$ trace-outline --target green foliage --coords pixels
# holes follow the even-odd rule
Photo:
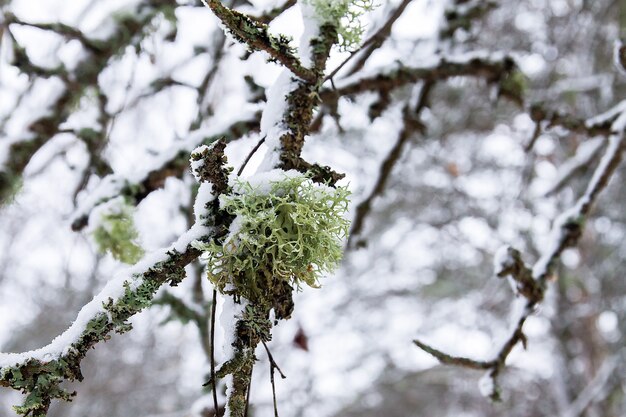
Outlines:
[[[223,196],[220,201],[222,210],[236,217],[224,245],[202,243],[197,246],[206,252],[209,279],[222,291],[231,292],[252,300],[262,297],[259,288],[268,288],[267,283],[275,279],[282,280],[299,287],[303,284],[316,287],[321,273],[333,271],[342,257],[341,240],[347,236],[348,222],[341,216],[347,211],[349,191],[345,187],[333,188],[315,185],[307,176],[299,175],[272,182],[268,193],[244,181],[238,181],[230,195]]]
[[[144,254],[144,250],[135,241],[139,235],[134,225],[131,206],[127,204],[123,204],[116,207],[112,210],[103,214],[99,224],[92,234],[94,239],[98,246],[98,250],[102,253],[110,252],[115,259],[128,264],[135,264]]]
[[[325,24],[330,24],[336,27],[338,32],[340,49],[345,51],[355,49],[360,44],[365,27],[361,21],[362,15],[372,10],[377,6],[373,0],[304,0],[304,2],[313,6],[319,19]]]

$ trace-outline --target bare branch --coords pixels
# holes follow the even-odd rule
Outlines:
[[[370,213],[373,201],[385,191],[387,182],[396,164],[399,160],[409,139],[417,132],[423,131],[423,126],[419,120],[419,116],[421,112],[426,105],[428,96],[432,87],[432,83],[428,82],[421,87],[419,100],[415,109],[408,105],[403,108],[403,127],[395,144],[381,165],[378,178],[370,194],[356,207],[356,211],[349,234],[348,247],[364,244],[363,241],[355,241],[360,235],[362,231],[366,217]]]
[[[400,66],[390,70],[384,70],[379,74],[368,77],[358,77],[344,81],[345,84],[333,89],[327,88],[321,91],[320,96],[325,106],[331,107],[341,97],[372,91],[384,93],[403,86],[420,81],[429,82],[434,82],[458,76],[470,76],[484,79],[490,83],[499,83],[506,79],[516,69],[516,65],[512,58],[496,54],[486,57],[481,54],[476,56],[462,57],[442,57],[436,62],[431,65],[420,67],[406,67]]]
[[[607,149],[588,184],[586,191],[571,208],[563,213],[555,220],[547,248],[531,270],[522,262],[520,253],[508,247],[506,255],[499,255],[496,261],[496,273],[499,277],[510,275],[517,283],[521,293],[526,299],[524,308],[514,322],[513,330],[492,361],[484,362],[448,355],[420,342],[415,342],[418,347],[436,357],[441,363],[466,367],[474,369],[489,369],[486,377],[492,381],[490,395],[493,400],[499,399],[497,380],[499,373],[504,369],[506,360],[515,346],[521,342],[525,348],[527,340],[523,332],[523,326],[536,307],[543,299],[547,281],[552,274],[558,260],[566,248],[576,246],[582,234],[582,229],[599,194],[606,186],[619,165],[625,147],[626,123],[626,108],[620,113],[616,114],[610,128],[612,132]]]

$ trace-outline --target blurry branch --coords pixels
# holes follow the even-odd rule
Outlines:
[[[355,57],[359,55],[359,59],[350,69],[347,75],[351,75],[362,69],[366,62],[376,49],[380,48],[391,33],[391,30],[394,24],[402,15],[408,5],[413,0],[403,0],[401,4],[395,9],[390,14],[383,25],[373,34],[367,39],[363,43],[356,51],[351,52],[349,56],[328,75],[325,80],[331,79],[347,64]]]
[[[242,13],[224,6],[219,0],[202,0],[205,5],[210,8],[236,39],[254,50],[264,51],[269,54],[271,58],[279,62],[287,68],[291,70],[294,74],[304,80],[311,82],[317,80],[314,72],[303,66],[295,55],[294,50],[289,44],[289,38],[282,35],[276,37],[270,34],[269,29],[267,25],[248,16]]]
[[[626,108],[617,114],[611,126],[611,133],[607,149],[591,178],[585,192],[578,200],[575,205],[561,214],[554,222],[546,250],[544,250],[532,269],[525,265],[519,252],[511,248],[501,249],[494,262],[497,277],[510,276],[515,283],[517,293],[526,299],[523,310],[513,322],[513,330],[492,361],[476,361],[466,358],[450,356],[418,340],[413,341],[418,347],[437,358],[441,363],[461,366],[476,369],[488,369],[485,378],[489,379],[487,394],[495,401],[500,398],[497,380],[499,373],[504,369],[506,360],[513,349],[520,341],[525,348],[527,340],[523,330],[523,326],[538,304],[542,302],[546,288],[547,281],[552,275],[559,259],[565,249],[576,246],[582,235],[583,227],[600,192],[606,188],[610,179],[620,164],[625,145],[626,127]],[[606,113],[598,117],[598,120],[606,118]]]
[[[405,107],[403,119],[404,126],[396,143],[382,164],[378,178],[371,192],[357,207],[349,237],[348,246],[353,248],[365,243],[355,240],[361,234],[364,222],[370,211],[374,199],[383,193],[388,179],[394,167],[401,156],[408,139],[416,132],[425,129],[416,118],[426,105],[428,93],[437,81],[460,75],[469,76],[484,77],[489,83],[500,82],[508,77],[516,68],[514,61],[507,56],[500,59],[487,60],[478,58],[463,59],[456,62],[442,58],[437,66],[422,68],[402,68],[386,76],[380,75],[374,78],[360,80],[335,90],[324,90],[321,94],[325,104],[335,105],[338,98],[346,94],[352,94],[370,89],[379,91],[382,97],[388,95],[390,90],[411,82],[422,80],[424,81],[418,104],[414,111],[410,111]],[[522,101],[522,96],[516,96],[516,101]]]
[[[205,111],[204,102],[213,81],[219,69],[220,63],[224,55],[224,48],[226,41],[226,37],[222,30],[218,30],[215,36],[219,37],[215,43],[214,48],[211,54],[212,62],[213,62],[212,67],[205,75],[197,90],[198,94],[196,101],[198,108],[198,112],[196,118],[189,129],[194,130],[200,127],[203,120],[206,116],[212,113],[212,109],[208,107]]]
[[[575,155],[561,166],[558,176],[554,183],[544,192],[544,196],[548,196],[557,192],[573,178],[578,172],[584,172],[589,165],[600,153],[606,142],[606,138],[595,138],[599,136],[608,137],[613,131],[613,124],[622,112],[626,111],[626,99],[605,112],[589,119],[583,119],[569,114],[547,109],[540,103],[532,105],[529,110],[529,115],[535,123],[535,129],[531,138],[525,148],[527,152],[532,150],[536,141],[543,132],[557,127],[573,133],[588,136],[591,140],[579,145]]]
[[[364,93],[370,91],[377,92],[382,95],[387,95],[393,90],[419,81],[434,82],[460,76],[470,76],[484,79],[491,84],[497,84],[500,88],[500,95],[513,100],[517,103],[523,102],[522,92],[510,87],[517,73],[517,66],[512,58],[496,54],[486,58],[483,53],[474,56],[448,57],[440,57],[436,63],[423,67],[406,67],[399,65],[399,67],[391,70],[384,70],[374,76],[366,77],[356,77],[346,80],[344,85],[340,85],[336,88],[325,88],[319,93],[325,108],[335,108],[340,97]]]
[[[8,25],[10,22],[5,22],[4,32],[6,32],[10,38],[13,56],[12,57],[12,64],[30,77],[40,77],[45,79],[53,77],[59,77],[67,82],[67,72],[63,65],[61,64],[54,68],[48,68],[37,65],[32,62],[28,56],[24,47],[21,46],[15,37],[12,30]]]
[[[29,83],[27,87],[22,91],[19,94],[14,105],[0,120],[0,134],[4,136],[6,135],[6,127],[12,116],[15,111],[21,106],[23,102],[27,97],[27,96],[31,94],[34,87],[34,83]]]
[[[486,58],[483,53],[474,56],[442,57],[434,64],[422,67],[404,67],[400,63],[398,68],[391,70],[384,70],[374,76],[358,78],[352,80],[348,79],[346,84],[335,89],[324,88],[320,93],[322,101],[326,104],[343,96],[363,93],[369,91],[388,91],[418,81],[437,81],[459,76],[471,76],[482,78],[491,83],[502,81],[517,68],[512,57],[495,54]]]
[[[201,251],[193,246],[193,241],[200,240],[207,242],[221,237],[227,230],[221,225],[217,197],[224,189],[224,183],[227,174],[223,172],[225,160],[223,152],[225,145],[222,141],[213,147],[214,152],[203,155],[205,163],[196,169],[196,176],[201,179],[201,187],[212,187],[214,193],[204,203],[205,215],[198,214],[196,224],[176,242],[170,248],[154,252],[109,282],[94,299],[84,306],[71,327],[44,348],[20,354],[0,353],[0,386],[13,388],[27,394],[23,406],[15,408],[19,414],[40,417],[45,416],[52,400],[57,399],[70,400],[74,394],[65,391],[61,386],[64,381],[83,380],[80,367],[81,361],[98,342],[109,340],[111,332],[123,333],[132,329],[128,321],[132,316],[152,304],[153,297],[157,290],[165,284],[176,285],[186,277],[185,267],[200,255]]]
[[[407,104],[403,110],[403,127],[395,144],[381,165],[378,178],[370,194],[356,207],[356,212],[352,224],[348,240],[348,247],[360,246],[366,243],[362,239],[355,243],[355,239],[361,234],[365,219],[369,213],[374,199],[379,196],[385,191],[388,180],[396,164],[402,155],[404,149],[410,138],[417,132],[422,132],[424,127],[420,120],[420,114],[427,104],[428,96],[432,88],[432,82],[426,82],[421,88],[418,101],[415,108]]]
[[[455,0],[453,5],[445,11],[446,26],[440,32],[441,38],[452,38],[457,30],[461,29],[467,31],[471,28],[472,21],[482,18],[489,12],[499,6],[498,2],[490,0],[486,1],[482,0]]]
[[[612,356],[606,359],[605,359],[594,377],[586,387],[582,390],[578,396],[569,406],[562,415],[562,417],[577,417],[583,415],[585,410],[597,397],[601,395],[607,384],[611,375],[615,370],[619,364],[619,360],[616,356]]]
[[[433,356],[441,363],[447,365],[452,365],[464,367],[471,369],[482,370],[491,369],[494,365],[494,361],[480,361],[458,356],[452,356],[438,350],[418,340],[414,340],[413,343],[421,349]]]
[[[211,314],[212,303],[205,301],[204,298],[200,300],[194,300],[193,304],[185,301],[166,291],[161,294],[152,304],[169,307],[170,311],[168,317],[164,320],[163,324],[167,322],[177,320],[184,324],[191,322],[198,328],[200,343],[208,362],[211,360],[211,341],[209,335],[209,325]],[[200,279],[204,279],[204,275],[200,269],[199,274]],[[196,284],[201,281],[194,280],[194,289]]]
[[[85,47],[96,53],[100,53],[105,52],[104,47],[106,45],[99,41],[89,39],[83,32],[76,28],[62,23],[37,23],[27,22],[20,19],[13,14],[9,12],[5,14],[5,24],[16,24],[21,26],[25,26],[53,32],[63,37],[68,40],[78,40]]]
[[[69,116],[78,102],[90,86],[98,90],[98,78],[111,59],[120,53],[127,46],[139,42],[144,34],[146,26],[161,12],[161,8],[171,6],[166,0],[153,0],[138,4],[136,14],[126,14],[117,18],[115,29],[107,39],[89,41],[92,46],[86,49],[90,52],[70,71],[61,66],[51,70],[33,65],[25,51],[13,38],[14,66],[24,73],[32,77],[46,77],[57,76],[63,83],[63,88],[52,100],[46,113],[30,123],[27,128],[29,132],[27,136],[7,145],[8,158],[0,168],[0,205],[10,197],[15,183],[19,181],[24,169],[36,152],[60,131],[60,126]],[[47,24],[36,24],[48,30],[58,29],[62,31],[61,35],[70,36],[65,25]],[[9,19],[4,24],[7,31],[12,19],[17,19],[9,14]],[[26,22],[18,21],[14,23],[24,25]],[[77,32],[72,35],[78,36]]]
[[[363,43],[358,50],[355,51],[327,76],[326,79],[333,79],[338,72],[354,58],[358,56],[358,60],[351,66],[346,75],[350,76],[362,70],[368,60],[376,50],[380,48],[389,37],[394,24],[402,15],[412,0],[403,0],[389,15],[382,26],[367,39]],[[467,0],[456,0],[454,5],[445,11],[445,22],[440,32],[440,37],[444,39],[453,37],[454,33],[459,29],[469,30],[473,21],[481,18],[498,5],[493,1],[472,1],[468,3]]]
[[[547,190],[543,192],[543,196],[549,196],[554,194],[561,190],[570,180],[580,173],[586,172],[589,168],[591,164],[600,154],[606,143],[605,137],[598,137],[579,145],[574,156],[562,164],[557,174],[557,178],[551,186]]]
[[[599,136],[609,136],[612,132],[612,124],[619,115],[626,107],[626,100],[621,102],[605,113],[589,119],[583,119],[569,114],[547,109],[540,103],[533,104],[528,111],[531,118],[536,124],[535,132],[526,146],[526,150],[529,151],[533,148],[537,138],[545,130],[552,129],[557,127],[562,128],[571,132],[585,135],[590,137]]]
[[[171,152],[169,156],[160,159],[160,165],[148,170],[142,175],[137,176],[131,180],[112,175],[102,180],[103,187],[108,188],[106,195],[100,195],[95,198],[88,198],[86,202],[79,207],[74,216],[72,223],[72,229],[76,231],[82,230],[88,223],[89,213],[97,206],[121,195],[130,200],[131,204],[136,205],[152,192],[163,187],[167,178],[173,177],[180,178],[188,166],[189,151],[194,147],[201,144],[210,144],[218,138],[222,138],[228,142],[235,140],[249,133],[258,131],[260,127],[260,111],[251,116],[233,123],[221,132],[215,132],[205,137],[199,142],[184,145],[179,151]],[[217,40],[211,49],[211,57],[212,65],[197,88],[178,82],[169,76],[163,77],[152,82],[149,90],[136,98],[133,103],[157,93],[165,88],[181,85],[196,89],[198,110],[195,120],[191,123],[190,130],[198,133],[203,121],[208,115],[212,114],[212,109],[204,104],[205,98],[216,75],[223,57],[226,38],[221,30],[217,34]],[[258,92],[254,92],[253,102],[258,100]]]
[[[189,152],[195,147],[202,144],[210,144],[221,138],[226,142],[230,142],[239,138],[247,133],[259,130],[260,114],[257,112],[248,117],[233,123],[221,131],[212,130],[210,134],[200,130],[195,132],[191,138],[181,144],[180,149],[173,148],[168,155],[162,155],[158,166],[149,168],[139,175],[135,175],[132,179],[113,174],[103,178],[101,182],[79,206],[74,214],[72,222],[72,230],[81,231],[88,223],[90,213],[95,207],[119,196],[124,196],[131,204],[136,205],[155,190],[162,188],[168,178],[180,178],[189,166]]]

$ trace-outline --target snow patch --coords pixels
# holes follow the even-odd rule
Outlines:
[[[495,382],[491,374],[492,371],[490,369],[484,376],[479,379],[478,385],[480,393],[484,397],[491,397],[495,393],[496,389]]]
[[[496,252],[494,256],[493,261],[494,274],[498,275],[506,269],[512,267],[515,261],[511,253],[511,247],[507,245],[503,245]]]

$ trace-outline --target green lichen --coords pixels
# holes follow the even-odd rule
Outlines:
[[[10,172],[0,172],[0,208],[4,205],[8,205],[12,203],[20,190],[22,186],[22,180],[21,176],[14,174]]]
[[[360,44],[365,28],[361,18],[365,13],[371,11],[377,6],[374,0],[304,0],[304,3],[309,4],[314,7],[317,16],[323,24],[329,24],[336,27],[339,38],[339,48],[344,51],[354,50]]]
[[[349,224],[342,216],[347,211],[349,191],[344,187],[333,188],[316,185],[305,175],[286,177],[279,181],[270,182],[269,192],[239,179],[231,194],[223,196],[220,201],[222,210],[236,217],[230,233],[222,245],[215,243],[199,244],[199,248],[205,251],[209,279],[223,292],[228,292],[252,300],[263,299],[267,293],[265,289],[277,280],[299,288],[303,284],[316,287],[321,274],[334,270],[342,257],[341,241],[346,237]]]
[[[104,253],[110,253],[115,259],[128,264],[135,264],[144,254],[144,250],[136,242],[138,237],[138,233],[134,225],[132,214],[132,207],[125,203],[113,207],[112,209],[104,213],[97,228],[92,233],[94,239],[98,247],[99,252]]]

